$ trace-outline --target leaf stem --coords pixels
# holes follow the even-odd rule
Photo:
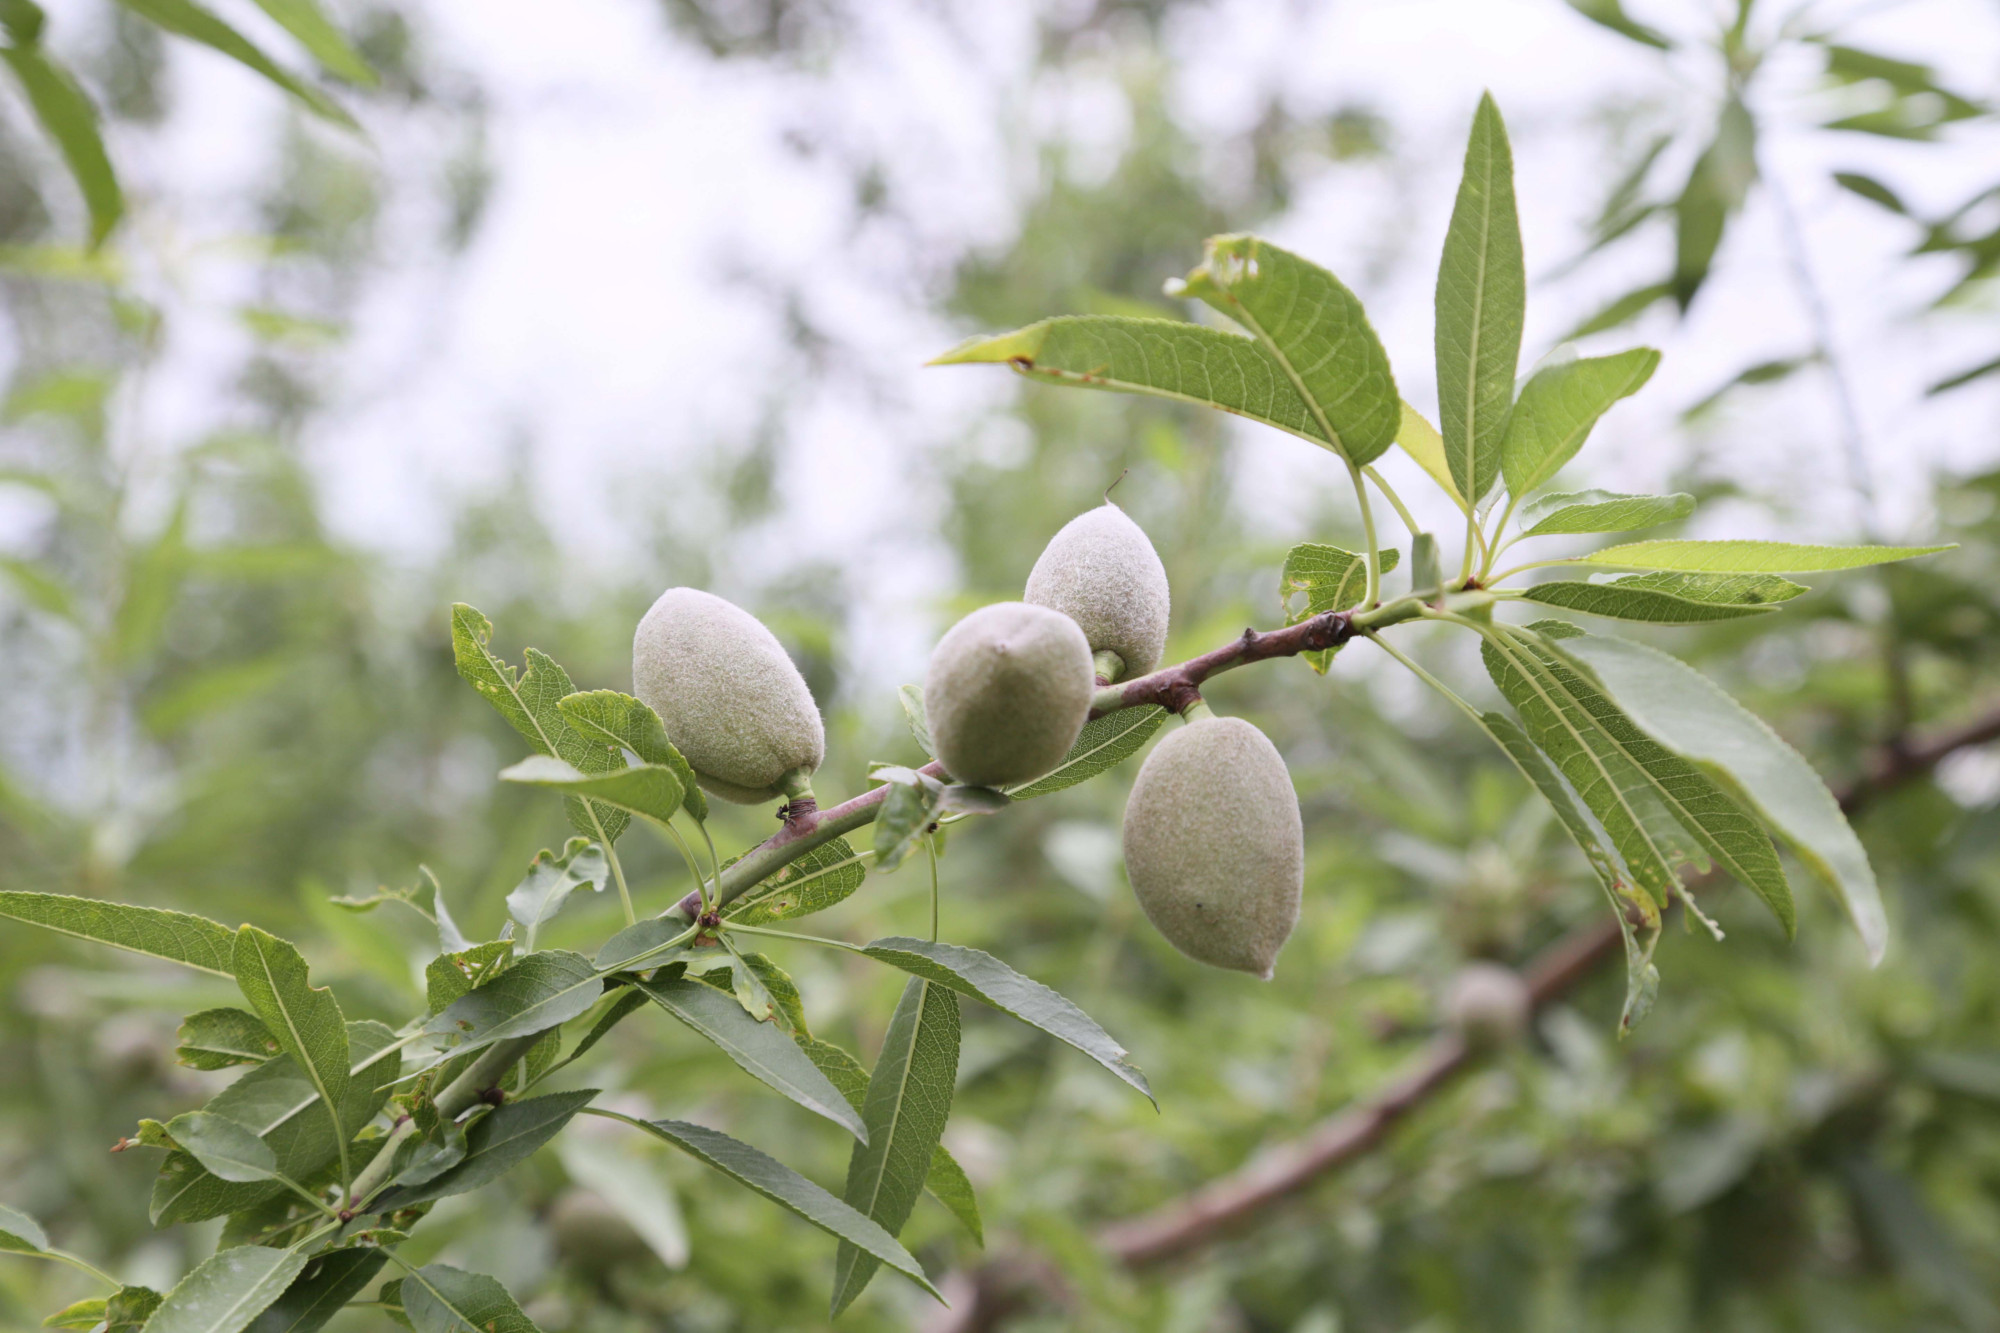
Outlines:
[[[1349,460],[1348,468],[1360,513],[1367,545],[1367,581],[1362,603],[1363,608],[1373,608],[1379,600],[1381,577],[1379,543],[1361,468]]]
[[[1421,530],[1420,526],[1390,484],[1371,464],[1362,469],[1362,474],[1379,489],[1413,537],[1420,534]]]
[[[938,858],[936,847],[936,834],[925,836],[924,842],[928,856],[930,876],[931,941],[936,942],[939,937],[939,891]]]
[[[78,1256],[52,1248],[35,1251],[11,1251],[32,1258],[40,1258],[64,1264],[87,1274],[117,1289],[126,1285]]]
[[[1520,499],[1510,491],[1505,505],[1501,511],[1489,542],[1483,540],[1484,556],[1479,573],[1481,584],[1485,583],[1499,555],[1513,543],[1503,540],[1506,526]]]
[[[767,927],[743,925],[732,922],[724,922],[724,929],[733,932],[738,931],[751,934],[811,943],[843,950],[868,957],[865,949],[847,942],[831,938],[772,929]]]
[[[1423,681],[1458,707],[1484,729],[1484,724],[1478,712],[1471,704],[1416,661],[1398,650],[1383,638],[1371,633],[1366,637],[1411,671]]]
[[[664,831],[675,846],[697,884],[697,890],[704,913],[713,909],[713,902],[710,895],[708,882],[699,867],[690,847],[670,822],[655,820],[656,824]],[[630,918],[628,905],[628,924],[636,924],[636,918]]]
[[[636,924],[637,917],[625,874],[614,847],[609,840],[601,842],[619,893],[627,925]],[[529,945],[532,950],[532,937]]]

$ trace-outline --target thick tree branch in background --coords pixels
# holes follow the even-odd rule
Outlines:
[[[1141,1216],[1107,1225],[1097,1235],[1106,1253],[1133,1270],[1189,1254],[1256,1220],[1265,1211],[1374,1149],[1394,1127],[1474,1063],[1464,1043],[1455,1033],[1442,1033],[1428,1041],[1383,1089],[1327,1118],[1301,1136],[1265,1149],[1241,1168]],[[1056,1288],[1053,1269],[1003,1253],[966,1276],[952,1275],[943,1286],[955,1304],[927,1325],[929,1333],[992,1333],[1010,1316]],[[1874,796],[1925,774],[1952,753],[2000,739],[2000,708],[1921,742],[1884,744],[1862,778],[1837,795],[1844,810],[1853,812]],[[1574,929],[1543,949],[1523,971],[1522,979],[1537,1010],[1561,998],[1622,951],[1617,920],[1607,915]]]

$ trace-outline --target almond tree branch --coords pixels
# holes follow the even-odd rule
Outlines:
[[[1103,1250],[1128,1268],[1137,1269],[1187,1255],[1258,1219],[1269,1209],[1374,1149],[1401,1120],[1420,1108],[1474,1062],[1472,1056],[1456,1033],[1436,1035],[1382,1089],[1325,1119],[1299,1137],[1267,1148],[1239,1169],[1143,1215],[1106,1225],[1097,1235]],[[1054,1268],[1020,1255],[1000,1254],[968,1274],[951,1274],[941,1286],[955,1303],[927,1325],[928,1333],[992,1333],[1012,1314],[1061,1288]],[[1891,742],[1882,746],[1864,775],[1837,795],[1844,811],[1854,812],[1873,797],[1927,773],[1952,752],[2000,739],[2000,707],[1917,744]],[[1563,997],[1621,951],[1621,935],[1615,917],[1604,916],[1570,931],[1538,954],[1523,971],[1523,981],[1537,1010]]]

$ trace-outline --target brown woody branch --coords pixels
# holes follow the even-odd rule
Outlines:
[[[1178,714],[1200,697],[1199,688],[1209,678],[1224,671],[1253,662],[1336,648],[1347,642],[1357,631],[1354,612],[1331,610],[1274,632],[1247,628],[1237,640],[1184,662],[1117,684],[1098,688],[1090,714],[1093,719],[1121,709],[1156,704]]]
[[[1299,1137],[1264,1150],[1244,1166],[1144,1215],[1106,1225],[1097,1235],[1103,1250],[1128,1268],[1138,1269],[1193,1252],[1256,1220],[1262,1213],[1372,1150],[1398,1124],[1470,1066],[1474,1058],[1458,1035],[1446,1032],[1431,1039],[1385,1087],[1324,1120]],[[1002,1254],[967,1275],[950,1275],[944,1288],[958,1299],[929,1326],[930,1333],[992,1333],[1012,1314],[1058,1288],[1053,1269],[1022,1256]],[[2000,708],[1919,743],[1885,743],[1863,776],[1838,795],[1843,810],[1853,812],[1874,796],[1925,774],[1951,753],[2000,739]],[[1543,950],[1523,971],[1523,980],[1536,1010],[1562,997],[1622,950],[1616,918],[1605,916],[1574,929]]]

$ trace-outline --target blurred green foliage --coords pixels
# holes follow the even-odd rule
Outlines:
[[[2000,1321],[2000,773],[1982,751],[1871,803],[1862,822],[1895,926],[1889,961],[1872,973],[1825,895],[1804,894],[1795,946],[1739,891],[1718,899],[1727,945],[1689,933],[1663,947],[1664,998],[1631,1041],[1613,1039],[1622,981],[1610,968],[1358,1165],[1196,1259],[1137,1277],[1105,1264],[1090,1229],[1171,1199],[1378,1087],[1434,1026],[1436,998],[1464,959],[1519,960],[1603,906],[1538,799],[1448,711],[1369,691],[1356,670],[1280,663],[1219,678],[1210,698],[1281,741],[1308,820],[1307,913],[1270,986],[1189,964],[1144,926],[1118,871],[1117,820],[1130,770],[954,831],[944,861],[947,936],[992,950],[1073,998],[1130,1047],[1160,1096],[1159,1115],[1083,1060],[995,1012],[968,1005],[951,1149],[979,1189],[989,1245],[1048,1263],[1020,1330],[1993,1329]],[[565,838],[559,804],[491,780],[519,746],[452,670],[445,608],[466,599],[492,616],[507,656],[532,643],[560,657],[582,688],[627,686],[629,627],[660,587],[714,578],[699,536],[667,540],[616,581],[580,582],[524,477],[454,515],[442,555],[415,571],[331,538],[299,441],[324,392],[297,324],[245,317],[267,341],[239,382],[240,426],[208,440],[164,440],[120,409],[158,359],[163,318],[104,267],[76,273],[17,250],[2,281],[19,356],[0,428],[0,497],[26,515],[0,561],[0,884],[175,906],[298,936],[357,1018],[397,1019],[417,998],[428,927],[412,914],[342,912],[327,900],[434,872],[462,922],[490,932],[533,853]],[[231,999],[226,989],[10,928],[0,943],[0,1182],[65,1245],[132,1279],[164,1287],[192,1256],[144,1223],[147,1153],[105,1154],[138,1120],[197,1107],[222,1079],[169,1063],[179,1016]],[[1026,388],[992,423],[1016,447],[940,452],[927,460],[950,503],[930,520],[958,561],[962,606],[1013,595],[1047,536],[1110,485],[1162,551],[1175,589],[1175,658],[1276,620],[1281,538],[1256,521],[1220,418],[1159,403]],[[1243,146],[1258,165],[1247,190],[1214,186],[1169,108],[1155,5],[1100,4],[1044,26],[1046,62],[1110,39],[1130,47],[1132,136],[1114,171],[1081,178],[1054,147],[1008,245],[961,260],[943,305],[972,329],[1011,328],[1055,311],[1148,309],[1208,233],[1255,225],[1313,158],[1377,152],[1395,133],[1360,109],[1305,127],[1274,111]],[[1862,772],[1880,742],[1960,721],[2000,691],[2000,471],[1938,484],[1943,560],[1860,575],[1777,616],[1676,640],[1840,782]],[[691,1240],[677,1272],[588,1190],[582,1156],[544,1153],[490,1194],[441,1207],[410,1253],[500,1274],[550,1330],[764,1330],[821,1328],[832,1243],[688,1161],[658,1156]],[[649,1012],[625,1023],[593,1057],[608,1106],[695,1118],[768,1145],[820,1182],[839,1181],[846,1142],[737,1075],[721,1056]],[[310,330],[340,330],[382,201],[372,171],[298,133],[266,205],[272,284],[309,293]],[[832,714],[824,794],[859,791],[866,760],[916,760],[890,690],[849,688],[845,584],[837,571],[806,567],[737,593],[779,630]],[[666,18],[718,58],[805,59],[844,30],[836,6],[671,0]],[[901,979],[846,955],[781,948],[817,1032],[872,1057]],[[124,17],[88,77],[114,119],[160,116],[158,35]],[[921,864],[874,880],[814,928],[853,939],[921,929],[928,909]],[[0,238],[17,247],[51,240],[51,183],[10,124],[0,140]],[[436,98],[443,80],[392,11],[373,12],[356,42],[392,100]],[[86,1291],[69,1271],[0,1261],[0,1327],[25,1329]],[[768,510],[775,442],[704,477],[727,523]],[[981,1260],[948,1212],[925,1200],[903,1238],[935,1272]],[[441,181],[453,247],[476,232],[486,170],[468,155]],[[926,1317],[915,1291],[877,1282],[842,1327],[900,1330]],[[656,908],[688,888],[677,861],[629,841],[633,885]],[[549,945],[588,948],[617,917],[598,899],[549,924]],[[1330,479],[1310,502],[1315,536],[1352,543]],[[728,811],[726,854],[764,835],[764,812]]]

